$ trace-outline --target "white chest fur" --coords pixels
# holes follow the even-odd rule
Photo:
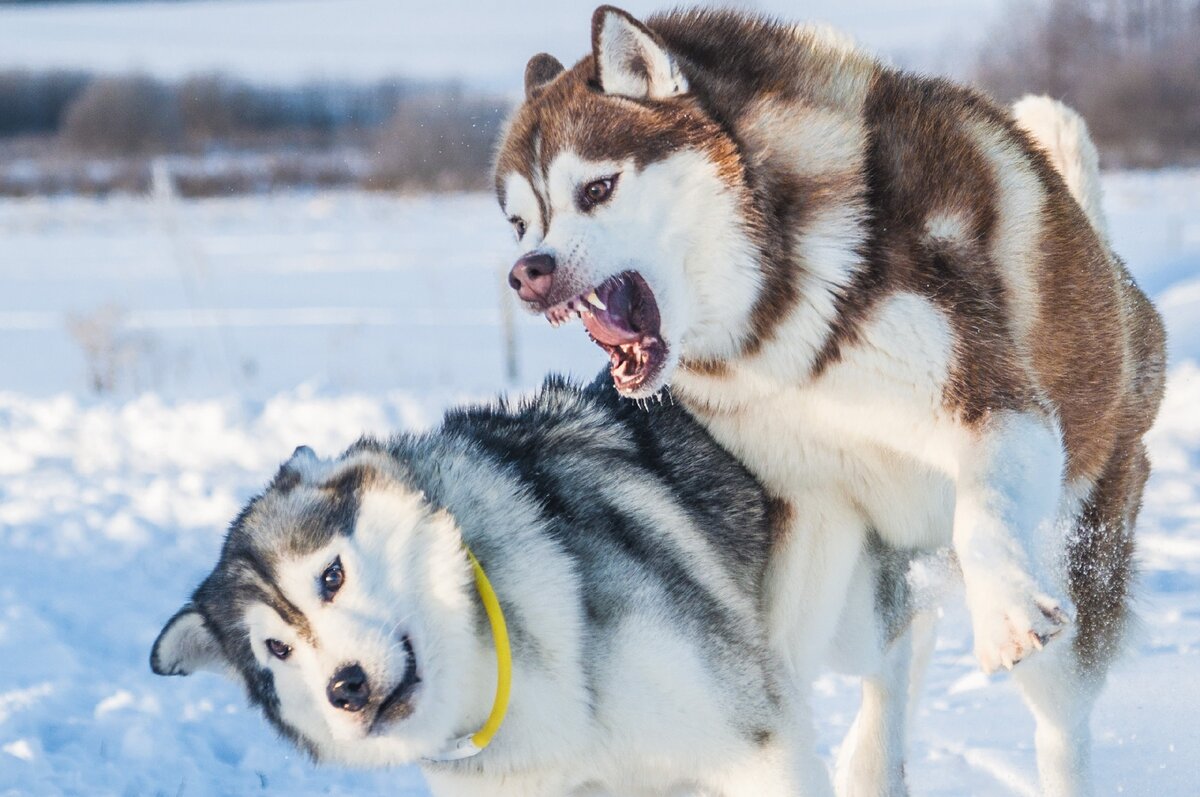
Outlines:
[[[943,408],[942,393],[953,358],[953,335],[943,313],[926,300],[911,294],[896,294],[878,308],[857,342],[843,349],[843,356],[816,380],[806,380],[807,358],[792,352],[812,351],[812,342],[781,337],[753,357],[740,360],[729,374],[714,378],[691,373],[678,373],[675,383],[676,394],[694,408],[716,438],[747,464],[775,495],[797,501],[818,500],[824,491],[835,491],[852,502],[887,541],[897,545],[944,545],[950,541],[954,504],[954,483],[960,439],[966,433]]]

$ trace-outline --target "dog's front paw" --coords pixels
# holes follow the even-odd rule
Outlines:
[[[1033,589],[1019,590],[993,588],[985,592],[975,591],[968,599],[972,618],[975,653],[985,673],[993,673],[1002,667],[1010,671],[1016,664],[1042,648],[1065,630],[1072,620],[1056,600]]]

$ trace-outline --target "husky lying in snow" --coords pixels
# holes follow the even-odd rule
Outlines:
[[[559,796],[568,794],[655,795],[695,793],[728,797],[782,797],[804,793],[798,778],[814,741],[793,728],[793,695],[770,645],[761,607],[762,583],[776,534],[774,507],[754,479],[679,407],[639,408],[619,397],[604,376],[584,391],[553,379],[529,402],[452,411],[437,431],[383,441],[363,440],[332,461],[301,448],[233,522],[216,567],[162,631],[151,652],[152,669],[163,676],[215,670],[238,680],[276,729],[318,760],[363,765],[393,765],[442,756],[460,736],[485,725],[497,687],[497,649],[465,550],[477,556],[502,606],[512,653],[511,705],[495,740],[471,759],[423,764],[435,795]],[[880,555],[859,571],[860,615],[846,622],[876,625],[881,645],[905,613],[904,557]]]
[[[1056,102],[1033,99],[1010,114],[967,88],[890,69],[829,34],[728,11],[676,11],[642,22],[605,6],[592,17],[592,53],[569,69],[543,53],[526,68],[526,99],[509,123],[496,160],[497,195],[524,251],[509,278],[522,299],[557,325],[577,315],[610,358],[612,380],[626,397],[650,397],[666,385],[765,484],[788,520],[770,569],[767,602],[774,636],[790,638],[793,677],[807,681],[833,638],[857,633],[839,624],[869,528],[899,548],[951,545],[962,568],[978,657],[986,671],[1021,663],[1014,674],[1036,716],[1039,769],[1047,794],[1087,793],[1089,712],[1127,624],[1135,520],[1149,467],[1141,438],[1155,418],[1163,387],[1164,343],[1160,318],[1108,245],[1101,216],[1095,152],[1080,118]],[[865,684],[863,716],[877,719],[857,727],[839,776],[845,792],[874,795],[901,793],[906,644],[896,645]]]

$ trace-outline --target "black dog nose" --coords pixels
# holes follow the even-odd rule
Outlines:
[[[536,301],[548,295],[553,279],[552,275],[556,268],[555,260],[550,254],[528,254],[519,259],[510,271],[508,283],[524,301]]]
[[[334,674],[327,687],[327,696],[330,703],[336,708],[351,712],[356,712],[362,709],[369,700],[370,692],[366,672],[356,663],[339,668]]]

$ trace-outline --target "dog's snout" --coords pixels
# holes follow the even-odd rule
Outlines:
[[[334,674],[327,687],[327,696],[330,703],[336,708],[351,712],[356,712],[362,709],[368,702],[370,695],[367,674],[358,663],[341,667]]]
[[[525,255],[518,260],[511,270],[509,276],[509,283],[523,301],[534,302],[545,299],[549,294],[556,265],[554,258],[550,254],[539,253]]]

